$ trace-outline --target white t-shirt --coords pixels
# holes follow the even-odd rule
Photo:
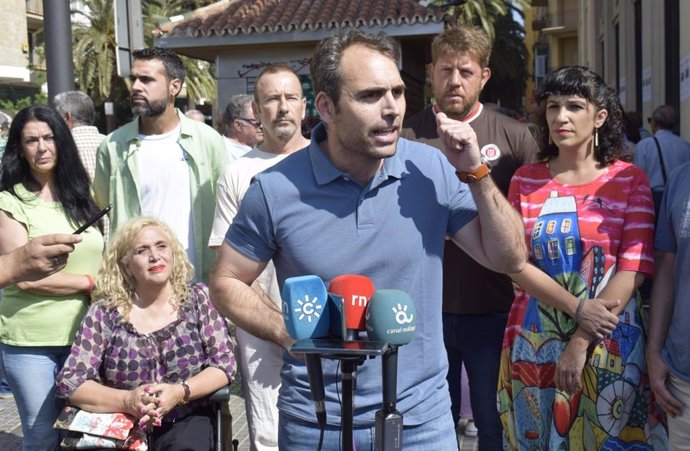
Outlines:
[[[227,152],[227,163],[233,162],[237,160],[252,150],[252,147],[236,142],[224,136],[225,148]]]
[[[173,231],[186,251],[191,262],[195,262],[194,234],[191,211],[190,168],[187,161],[188,157],[178,142],[181,128],[179,124],[173,131],[159,135],[146,136],[140,134],[141,145],[137,154],[139,173],[140,202],[142,215],[155,217],[166,223]]]
[[[209,241],[209,246],[218,246],[222,245],[227,231],[237,213],[240,204],[249,186],[252,179],[255,175],[276,164],[289,155],[286,154],[276,155],[255,148],[228,166],[218,181],[216,204],[213,225]],[[269,262],[266,268],[257,279],[258,284],[276,305],[281,306],[279,289],[273,263]]]

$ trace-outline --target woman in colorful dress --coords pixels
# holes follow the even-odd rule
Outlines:
[[[9,385],[16,401],[22,425],[24,450],[53,450],[58,448],[59,434],[52,426],[60,411],[60,403],[56,401],[54,379],[64,362],[81,320],[87,308],[95,274],[102,254],[103,242],[101,231],[95,225],[82,233],[82,242],[76,245],[63,270],[39,280],[19,283],[5,288],[0,308],[0,348]],[[69,129],[56,111],[44,105],[34,105],[21,110],[12,122],[0,169],[0,255],[10,252],[38,236],[53,233],[70,234],[98,213],[98,209],[91,197],[88,178]],[[67,254],[55,260],[55,267],[63,265]]]
[[[98,287],[94,293],[95,300],[86,314],[64,367],[57,378],[57,394],[72,405],[91,412],[122,412],[131,414],[139,420],[138,429],[148,432],[149,450],[209,450],[213,448],[212,409],[206,398],[210,394],[233,381],[236,363],[226,324],[209,299],[207,286],[192,283],[193,269],[185,251],[168,226],[154,218],[139,217],[126,221],[108,247],[97,279]]]
[[[638,289],[646,274],[653,274],[653,238],[654,210],[648,181],[642,170],[617,158],[623,148],[621,107],[616,95],[598,75],[583,67],[564,67],[549,74],[536,95],[542,109],[538,125],[543,136],[541,162],[520,168],[512,179],[509,199],[524,219],[530,262],[522,272],[511,276],[521,287],[512,306],[504,339],[499,386],[500,413],[505,432],[504,450],[667,450],[667,435],[649,389],[644,351],[645,340]],[[617,325],[600,323],[598,328],[589,323],[589,308],[597,303],[609,307],[617,317]]]

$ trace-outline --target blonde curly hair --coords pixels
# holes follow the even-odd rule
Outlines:
[[[136,294],[135,281],[128,275],[124,269],[130,262],[133,255],[132,242],[143,229],[150,226],[159,228],[166,237],[172,250],[173,260],[173,266],[170,281],[174,295],[171,303],[177,307],[188,300],[190,293],[190,283],[194,275],[194,269],[188,258],[184,249],[170,228],[160,220],[150,217],[138,217],[129,220],[122,225],[113,239],[109,244],[102,259],[96,282],[97,287],[92,294],[93,299],[102,299],[107,308],[118,308],[127,319],[132,306],[132,299]]]

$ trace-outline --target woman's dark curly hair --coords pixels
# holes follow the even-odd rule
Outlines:
[[[556,95],[568,96],[573,95],[579,96],[592,103],[597,111],[604,109],[608,112],[607,118],[602,126],[598,130],[598,145],[594,151],[594,157],[601,165],[608,165],[619,158],[624,145],[623,136],[623,113],[617,94],[609,88],[601,77],[584,66],[569,66],[560,68],[548,74],[536,93],[536,99],[539,106],[537,124],[539,130],[541,150],[538,155],[540,160],[547,161],[558,155],[559,151],[556,145],[549,142],[549,130],[546,118],[546,102],[549,96]]]
[[[23,156],[23,149],[21,139],[22,131],[28,122],[37,121],[47,123],[53,133],[55,147],[57,151],[57,163],[54,169],[54,174],[53,178],[58,198],[67,217],[75,229],[86,222],[98,212],[98,208],[91,196],[88,176],[79,156],[77,148],[70,131],[62,118],[53,108],[43,105],[32,105],[21,110],[13,119],[9,132],[5,151],[0,162],[0,191],[8,191],[21,201],[25,201],[14,190],[15,185],[22,183],[28,191],[35,191],[39,185],[32,173],[29,164]]]

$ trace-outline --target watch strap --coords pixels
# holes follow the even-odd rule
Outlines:
[[[478,181],[490,174],[491,168],[488,163],[483,162],[482,164],[470,172],[456,171],[456,174],[461,181],[468,184]]]

